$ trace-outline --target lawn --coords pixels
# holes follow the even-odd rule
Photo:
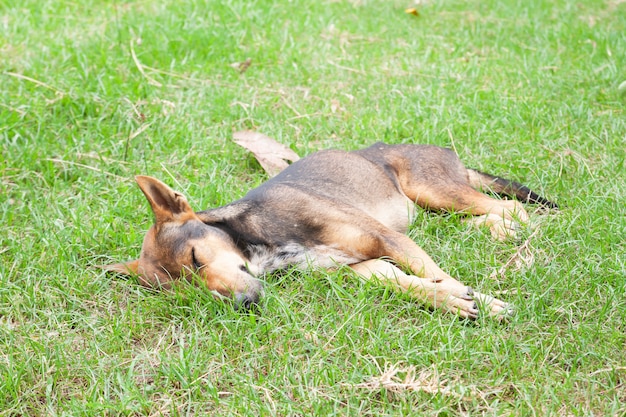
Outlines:
[[[243,1],[157,0],[122,1],[8,0],[0,5],[0,416],[78,415],[237,415],[242,416],[413,415],[618,416],[626,414],[626,87],[626,2],[622,0],[426,0],[415,6],[419,15],[404,13],[416,3],[406,0]],[[470,323],[428,308],[391,289],[359,280],[349,271],[290,271],[266,277],[266,295],[256,313],[245,313],[218,302],[200,288],[186,285],[166,293],[144,289],[134,280],[104,273],[93,266],[136,258],[153,215],[133,179],[136,174],[154,175],[184,193],[196,210],[228,203],[268,178],[254,158],[232,141],[233,132],[246,129],[267,134],[303,156],[328,146],[354,150],[380,140],[390,143],[430,143],[454,148],[468,166],[521,181],[562,206],[561,211],[542,214],[530,208],[533,220],[514,241],[494,242],[487,231],[471,229],[458,215],[439,216],[420,211],[410,234],[443,268],[473,287],[515,304],[517,314],[505,324],[485,318]]]

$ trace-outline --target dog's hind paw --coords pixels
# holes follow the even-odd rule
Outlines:
[[[477,227],[482,226],[487,226],[493,238],[500,241],[516,237],[519,226],[517,222],[510,220],[498,215],[492,214],[483,215],[469,218],[465,221]]]
[[[517,231],[519,228],[519,224],[513,221],[504,219],[500,222],[494,223],[489,225],[491,235],[495,240],[504,241],[502,240],[512,239],[517,236]]]

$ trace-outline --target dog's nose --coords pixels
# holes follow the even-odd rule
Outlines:
[[[250,294],[246,293],[240,293],[235,295],[235,310],[248,310],[258,303],[260,297],[259,293],[255,292]]]

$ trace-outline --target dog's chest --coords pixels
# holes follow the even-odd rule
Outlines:
[[[365,259],[357,254],[351,254],[332,246],[324,245],[318,245],[311,247],[306,247],[297,243],[289,243],[279,247],[273,248],[265,246],[252,246],[249,248],[249,255],[250,263],[258,268],[258,273],[270,272],[276,270],[288,267],[307,268],[330,268],[342,265],[357,263]]]

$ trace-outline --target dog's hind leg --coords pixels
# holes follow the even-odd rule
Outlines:
[[[412,183],[407,181],[403,185],[403,191],[407,197],[423,208],[438,211],[460,212],[478,216],[490,214],[496,215],[508,220],[524,222],[528,221],[529,217],[522,204],[515,200],[501,200],[490,197],[476,190],[467,182],[460,178],[455,177],[450,179],[438,178],[431,182]]]
[[[516,233],[517,222],[526,223],[529,217],[522,204],[515,200],[501,200],[490,197],[472,188],[469,183],[462,182],[459,178],[453,178],[449,181],[438,181],[426,184],[422,183],[412,187],[408,184],[403,190],[408,197],[424,208],[436,211],[458,212],[478,217],[468,220],[472,224],[479,226],[485,225],[489,227],[493,236],[500,240],[510,237],[514,237]]]
[[[467,219],[467,222],[478,227],[483,226],[487,226],[490,230],[493,239],[502,240],[515,237],[518,229],[518,223],[528,223],[529,216],[521,203],[515,200],[501,200],[490,197],[474,189],[468,185],[458,185],[456,190],[448,196],[443,207],[438,207],[438,209],[459,211],[474,216]]]
[[[459,212],[474,216],[483,216],[470,222],[477,225],[488,225],[496,238],[501,239],[515,234],[515,222],[526,223],[529,217],[521,203],[515,200],[502,200],[493,198],[480,192],[476,188],[485,188],[485,174],[480,174],[473,170],[466,169],[455,153],[448,149],[433,147],[405,147],[401,148],[402,152],[389,153],[389,163],[396,169],[400,187],[407,197],[423,208],[436,211]],[[496,189],[507,194],[507,189],[501,187]]]
[[[464,219],[465,222],[473,225],[476,227],[480,227],[484,226],[488,227],[493,238],[497,240],[506,240],[504,239],[515,237],[518,226],[516,222],[504,218],[495,214],[487,214]]]
[[[436,308],[441,308],[447,311],[458,314],[462,317],[474,319],[478,317],[480,304],[491,315],[501,319],[506,317],[511,311],[507,304],[492,297],[475,292],[470,288],[451,278],[437,282],[407,274],[389,262],[378,259],[361,262],[350,266],[353,270],[366,279],[374,279],[391,283],[403,291],[409,293],[424,302]]]

